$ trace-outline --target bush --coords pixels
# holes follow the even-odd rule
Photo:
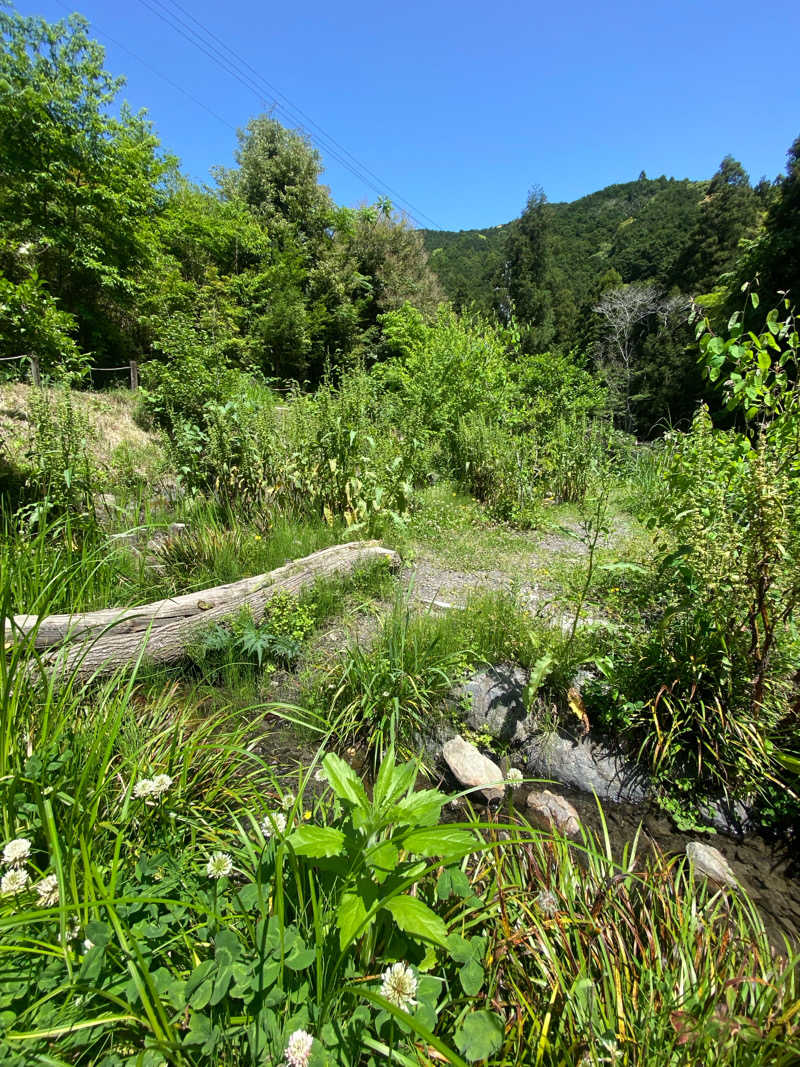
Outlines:
[[[540,473],[535,464],[535,449],[532,434],[513,434],[496,423],[488,423],[480,413],[471,413],[460,418],[454,435],[452,449],[452,466],[469,491],[479,500],[486,504],[490,514],[497,518],[522,527],[535,526],[538,516],[538,505],[541,493]]]
[[[688,434],[672,434],[664,463],[661,495],[654,516],[669,532],[660,545],[650,579],[659,604],[652,629],[644,634],[631,633],[612,656],[609,677],[618,700],[613,717],[668,790],[679,782],[714,795],[729,793],[745,797],[762,789],[780,770],[773,751],[777,731],[786,732],[790,693],[798,649],[790,621],[800,588],[798,525],[800,502],[797,480],[783,450],[769,434],[759,434],[753,442],[740,431],[715,429],[706,408],[700,410]]]
[[[159,330],[154,347],[164,355],[163,361],[149,360],[141,366],[140,418],[172,433],[179,427],[188,425],[203,430],[205,426],[205,414],[209,403],[226,403],[240,380],[240,373],[230,367],[224,355],[216,350],[211,340],[183,313],[175,313]]]
[[[88,452],[89,425],[87,417],[76,406],[68,389],[53,390],[33,389],[28,400],[29,420],[33,430],[28,459],[30,464],[28,481],[36,498],[60,510],[66,510],[76,513],[91,513],[95,478]]]

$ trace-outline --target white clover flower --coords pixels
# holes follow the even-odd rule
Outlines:
[[[17,894],[25,890],[30,879],[29,873],[23,868],[13,867],[5,873],[0,881],[0,892],[4,895]]]
[[[160,796],[169,790],[173,783],[173,778],[166,774],[158,774],[150,781],[150,795],[155,796]]]
[[[315,771],[313,776],[315,781],[322,783],[326,783],[328,781],[327,774],[323,766],[319,766]]]
[[[418,1002],[414,999],[417,989],[417,980],[409,966],[402,962],[397,962],[387,969],[382,976],[381,995],[386,999],[401,1009],[406,1011]]]
[[[523,780],[523,774],[519,769],[511,767],[507,772],[505,780],[507,785],[513,788],[522,784]]]
[[[133,791],[134,798],[141,799],[153,795],[154,789],[154,784],[153,780],[145,778],[138,781],[135,785]]]
[[[294,793],[288,792],[283,795],[281,802],[281,806],[286,811],[292,809],[296,801],[296,797]]]
[[[206,872],[208,876],[213,879],[217,879],[229,876],[233,869],[233,862],[229,854],[219,851],[212,854],[206,866]]]
[[[542,889],[537,895],[535,899],[535,903],[538,909],[546,916],[551,918],[557,914],[559,907],[557,899],[553,893],[547,889]]]
[[[285,832],[287,823],[285,815],[280,812],[270,812],[264,818],[261,824],[261,829],[265,838],[270,838],[274,832],[281,834]]]
[[[70,924],[66,929],[65,941],[69,943],[77,940],[80,933],[80,926],[77,915],[70,916]],[[60,931],[57,937],[58,943],[62,943],[62,937]]]
[[[304,1030],[300,1029],[290,1035],[285,1052],[286,1061],[289,1067],[307,1067],[313,1046],[313,1036]]]
[[[38,905],[42,907],[51,907],[59,904],[59,891],[57,875],[51,874],[42,879],[35,887],[38,895]]]
[[[2,856],[3,863],[10,866],[19,866],[29,858],[31,850],[31,843],[29,839],[25,838],[11,840],[5,847]]]

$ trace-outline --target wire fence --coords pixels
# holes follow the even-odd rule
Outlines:
[[[136,392],[139,388],[139,364],[137,360],[130,360],[127,364],[109,367],[97,366],[88,368],[90,377],[94,386],[94,375],[97,374],[126,372],[129,378],[130,389]],[[30,355],[0,357],[0,363],[4,363],[27,360],[30,364],[30,373],[31,381],[34,386],[41,386],[41,371],[38,357]],[[299,382],[295,381],[282,384],[269,380],[269,389],[276,394],[281,394],[288,398],[298,392],[301,388]],[[303,383],[307,387],[308,383]]]
[[[130,360],[128,364],[110,367],[89,367],[89,373],[94,383],[93,374],[113,372],[128,372],[131,391],[137,391],[139,387],[139,366],[137,360]],[[31,380],[33,385],[41,387],[41,373],[38,357],[29,355],[0,357],[0,363],[28,360],[30,364]]]

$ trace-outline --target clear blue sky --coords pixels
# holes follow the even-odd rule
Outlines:
[[[709,178],[727,152],[739,158],[754,179],[783,172],[786,150],[800,131],[800,85],[797,52],[800,35],[800,4],[790,0],[670,0],[613,0],[546,4],[504,0],[383,4],[358,0],[267,3],[252,0],[17,0],[17,10],[55,20],[76,9],[89,19],[95,36],[107,47],[107,68],[128,78],[123,95],[135,109],[147,108],[164,146],[180,157],[184,171],[197,181],[208,181],[211,165],[232,163],[236,128],[276,102],[302,110],[308,118],[291,121],[283,111],[275,114],[286,126],[313,121],[377,177],[415,207],[418,219],[451,229],[491,226],[518,216],[531,186],[540,185],[551,201],[571,200],[613,182],[632,180],[644,169],[649,176]],[[258,93],[235,79],[159,17],[159,13],[203,33],[191,16],[242,57],[261,80]],[[376,199],[377,191],[345,169],[322,144],[326,181],[338,203],[352,205]],[[257,77],[239,62],[244,80]]]

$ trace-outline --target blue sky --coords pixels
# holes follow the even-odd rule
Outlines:
[[[17,10],[55,20],[76,9],[89,19],[94,34],[107,48],[107,68],[128,78],[123,95],[135,109],[147,108],[165,147],[180,157],[184,171],[197,181],[208,181],[212,165],[233,163],[236,128],[275,103],[293,109],[294,119],[279,109],[275,114],[286,126],[303,124],[322,141],[321,129],[341,147],[320,143],[327,183],[338,203],[352,205],[372,201],[389,186],[422,224],[451,229],[493,226],[519,215],[531,186],[541,186],[551,201],[572,200],[613,182],[632,180],[644,169],[649,176],[710,177],[727,152],[739,158],[754,180],[783,171],[786,150],[800,131],[800,79],[797,75],[800,2],[767,0],[757,5],[740,0],[611,0],[554,4],[477,0],[382,5],[362,0],[269,4],[255,0],[42,0],[17,0]],[[239,55],[238,71],[248,86],[224,71],[159,15],[204,34],[193,18]],[[356,176],[334,157],[334,152],[358,170],[342,148],[376,176]]]

